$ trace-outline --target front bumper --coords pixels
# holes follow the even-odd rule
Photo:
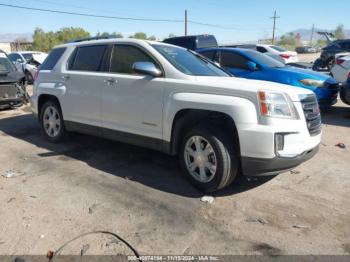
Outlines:
[[[262,176],[278,174],[292,169],[306,161],[312,158],[319,150],[319,146],[314,148],[303,153],[296,157],[291,158],[277,157],[270,159],[254,158],[246,157],[242,157],[241,162],[243,174],[246,176]]]
[[[23,98],[19,97],[17,98],[1,98],[0,101],[0,109],[2,108],[6,108],[8,107],[21,105],[23,102]]]

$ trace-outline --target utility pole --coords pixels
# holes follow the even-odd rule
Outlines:
[[[187,36],[188,30],[188,17],[187,10],[185,10],[185,36]]]
[[[315,29],[315,25],[313,24],[311,33],[310,42],[310,46],[312,46],[313,40],[314,31]]]
[[[276,23],[276,19],[280,18],[281,17],[277,17],[277,12],[275,9],[274,16],[269,18],[272,19],[273,19],[273,28],[272,39],[272,43],[273,45],[275,41],[275,37]]]

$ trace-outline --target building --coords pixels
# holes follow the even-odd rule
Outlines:
[[[11,48],[11,43],[4,43],[0,42],[0,50],[5,51],[3,52],[10,53],[12,51]]]

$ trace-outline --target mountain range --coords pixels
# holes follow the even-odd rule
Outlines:
[[[312,29],[298,29],[291,32],[289,33],[300,34],[301,40],[302,41],[310,41],[312,32]],[[325,31],[330,32],[330,30],[320,29],[318,29],[318,28],[314,30],[314,34],[313,37],[314,41],[316,41],[320,39],[325,39],[324,36],[318,34],[317,32],[321,31]],[[348,29],[344,29],[344,32],[345,38],[349,39],[350,37],[350,30]]]
[[[29,41],[32,41],[32,33],[1,33],[0,31],[0,42],[12,42],[17,39],[25,39]]]

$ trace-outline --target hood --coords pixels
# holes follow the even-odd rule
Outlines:
[[[266,81],[254,80],[247,79],[234,77],[209,77],[202,76],[196,77],[196,81],[202,86],[208,86],[212,92],[219,95],[224,95],[228,94],[236,95],[242,97],[252,97],[256,98],[258,90],[263,90],[281,92],[288,94],[292,101],[298,102],[300,101],[299,96],[313,94],[313,92],[303,88],[271,82]]]
[[[270,68],[272,69],[280,72],[284,72],[289,74],[289,77],[294,75],[295,78],[299,79],[303,79],[307,78],[312,79],[326,81],[332,84],[338,82],[331,77],[330,76],[323,73],[317,72],[307,69],[299,68],[291,66],[286,66],[282,68]]]
[[[0,72],[0,84],[5,83],[13,83],[17,82],[22,78],[25,76],[20,72],[16,71],[11,71],[13,72]]]
[[[33,60],[34,60],[39,63],[41,64],[43,63],[47,56],[47,54],[43,53],[39,54],[33,54]]]

